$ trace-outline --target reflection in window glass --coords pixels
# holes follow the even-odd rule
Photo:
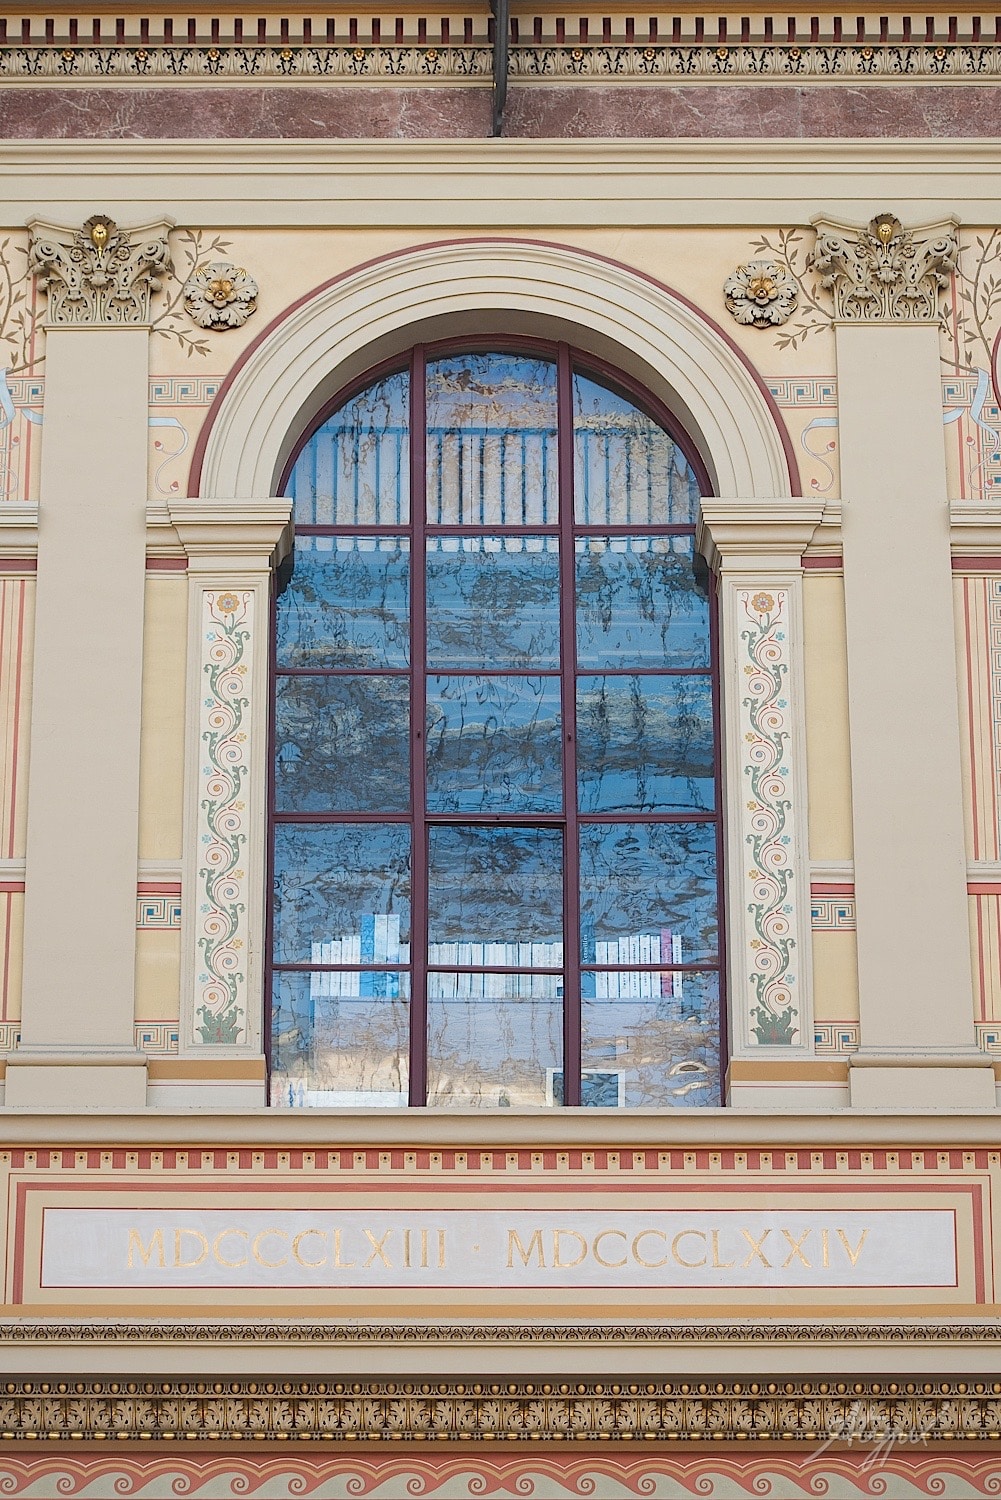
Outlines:
[[[558,539],[554,537],[429,537],[427,552],[427,660],[430,668],[467,670],[479,668],[535,670],[559,667],[559,572]]]
[[[600,527],[610,525],[695,525],[700,489],[683,453],[666,431],[626,398],[578,372],[573,377],[573,401],[576,519],[580,525]]]
[[[277,620],[277,664],[279,669],[315,670],[338,667],[362,670],[407,667],[409,659],[409,540],[405,538],[359,538],[307,536],[296,539],[293,573],[280,598]]]
[[[276,683],[276,733],[279,745],[275,765],[275,805],[278,812],[405,811],[409,808],[409,683],[405,677],[368,675],[364,676],[281,676]]]
[[[560,724],[560,683],[557,677],[486,677],[432,676],[427,683],[427,805],[430,812],[544,812],[560,810],[562,800]]]
[[[577,610],[577,656],[579,668],[705,669],[709,668],[709,628],[707,583],[694,567],[692,536],[578,538],[576,544]]]
[[[629,811],[670,812],[685,810],[712,811],[715,775],[711,681],[707,676],[643,676],[579,677],[578,682],[577,717],[579,804],[582,812]]]
[[[430,362],[427,369],[427,523],[475,526],[530,526],[557,522],[558,510],[556,362],[511,355],[473,353]]]
[[[391,375],[357,395],[316,430],[297,458],[287,483],[287,493],[294,501],[294,519],[297,525],[390,526],[405,524],[409,518],[409,371]]]
[[[716,711],[708,576],[693,551],[700,483],[671,433],[614,385],[577,370],[568,348],[538,345],[538,352],[415,350],[408,371],[374,380],[322,423],[296,455],[289,484],[298,523],[293,565],[284,570],[276,606],[272,852],[272,1099],[283,1107],[424,1104],[453,1108],[556,1106],[673,1108],[719,1103],[718,821]]]

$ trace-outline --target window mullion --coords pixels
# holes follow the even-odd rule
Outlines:
[[[580,917],[576,750],[576,650],[573,474],[574,470],[572,372],[569,346],[561,343],[558,354],[557,397],[560,552],[560,611],[562,672],[562,745],[565,827],[564,868],[564,1023],[563,1104],[577,1107],[581,1102],[581,1040]]]
[[[416,346],[412,356],[410,386],[411,559],[410,599],[411,603],[411,794],[413,821],[411,856],[411,968],[409,1101],[412,1106],[425,1106],[427,1093],[427,973],[428,929],[426,794],[426,600],[426,363],[424,346]]]

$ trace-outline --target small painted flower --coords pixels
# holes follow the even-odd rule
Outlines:
[[[217,596],[216,605],[219,610],[224,613],[234,613],[240,606],[240,599],[233,593],[224,593]]]
[[[757,593],[752,597],[751,604],[753,609],[759,613],[769,613],[774,607],[775,602],[773,596],[766,592],[762,591]]]

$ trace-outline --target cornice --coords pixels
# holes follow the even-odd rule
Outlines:
[[[38,519],[39,511],[37,503],[17,503],[9,502],[0,506],[0,557],[7,559],[35,559],[38,549]]]
[[[769,1114],[759,1110],[709,1109],[687,1111],[571,1109],[505,1110],[494,1116],[484,1112],[425,1109],[409,1112],[388,1109],[283,1111],[272,1109],[174,1111],[158,1108],[146,1112],[0,1109],[0,1148],[57,1149],[87,1145],[106,1147],[117,1145],[174,1149],[248,1146],[261,1149],[327,1148],[334,1139],[340,1148],[423,1150],[488,1148],[535,1151],[570,1149],[627,1150],[705,1149],[780,1148],[803,1152],[823,1148],[999,1149],[996,1111],[931,1110],[862,1112],[845,1107],[813,1111],[790,1110]]]
[[[259,567],[261,559],[276,565],[287,555],[292,543],[291,500],[280,497],[239,499],[180,499],[168,501],[167,510],[171,526],[185,552],[191,568],[211,571],[223,561],[232,568],[242,558],[248,566]],[[150,528],[147,515],[147,536]]]
[[[951,551],[958,556],[996,556],[1001,554],[1001,503],[983,502],[972,503],[954,502],[949,506]]]
[[[0,1390],[0,1439],[12,1442],[42,1439],[67,1442],[114,1438],[119,1452],[124,1444],[170,1439],[263,1439],[394,1442],[409,1438],[442,1443],[476,1440],[578,1443],[723,1439],[816,1444],[826,1436],[855,1433],[863,1409],[867,1433],[919,1433],[925,1443],[996,1440],[1001,1434],[1001,1383],[993,1380],[789,1380],[632,1382],[613,1377],[602,1380],[489,1382],[472,1380],[378,1381],[298,1380],[143,1380],[5,1379]]]
[[[695,544],[714,571],[752,568],[800,568],[802,554],[814,537],[825,515],[825,501],[815,499],[793,498],[767,500],[751,499],[704,498],[701,503]]]

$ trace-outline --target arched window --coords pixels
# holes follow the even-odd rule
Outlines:
[[[271,960],[271,1099],[278,1106],[685,1106],[720,1103],[719,815],[716,699],[709,581],[693,548],[701,470],[652,404],[566,347],[522,343],[517,351],[428,345],[349,390],[303,441],[287,474],[297,533],[292,565],[279,582],[275,641]]]

